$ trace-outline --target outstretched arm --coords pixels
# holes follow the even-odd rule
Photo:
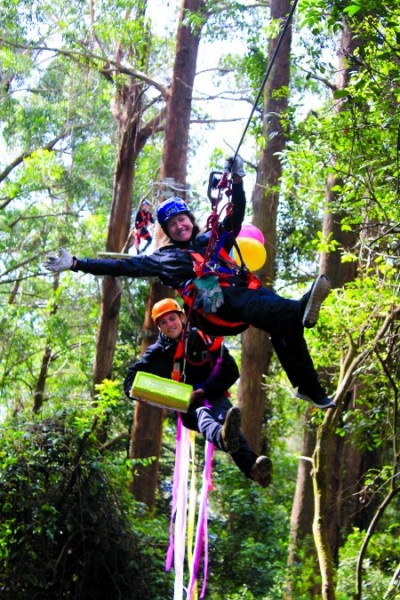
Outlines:
[[[148,277],[156,277],[160,278],[167,274],[163,272],[159,254],[151,255],[144,257],[139,257],[127,256],[127,258],[121,259],[102,258],[96,259],[79,259],[66,250],[61,248],[59,254],[53,253],[48,254],[44,263],[44,267],[50,271],[59,273],[67,270],[71,270],[75,272],[80,271],[96,275],[125,276],[133,278]]]

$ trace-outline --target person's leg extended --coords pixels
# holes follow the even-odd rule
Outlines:
[[[197,420],[197,430],[218,449],[230,453],[234,462],[245,476],[255,481],[262,487],[266,487],[271,483],[272,464],[269,458],[257,455],[249,446],[246,439],[240,431],[240,411],[238,407],[233,407],[225,395],[214,400],[211,407],[203,406],[188,412],[192,413],[190,419],[193,425],[193,413],[195,412]],[[188,415],[182,415],[183,423],[189,423]]]
[[[329,288],[329,283],[324,276],[320,276],[310,291],[300,301],[286,299],[265,288],[261,288],[255,291],[247,290],[238,290],[236,299],[229,297],[229,301],[241,310],[245,321],[269,333],[278,358],[294,388],[299,388],[297,393],[298,397],[312,402],[316,407],[325,409],[335,405],[327,395],[320,382],[308,349],[304,335],[303,319],[308,306],[309,311],[309,318],[315,319],[318,311],[315,303],[319,304]],[[315,290],[319,291],[318,295]]]

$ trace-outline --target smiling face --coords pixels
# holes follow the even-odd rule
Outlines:
[[[180,213],[168,220],[167,225],[167,229],[169,237],[174,241],[179,242],[187,242],[191,239],[193,230],[193,224],[188,214],[186,213]]]
[[[174,311],[171,311],[166,313],[157,319],[157,325],[162,333],[167,337],[171,339],[177,339],[181,335],[183,328],[183,317],[181,314]]]

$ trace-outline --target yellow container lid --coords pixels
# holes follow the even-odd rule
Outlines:
[[[187,412],[189,407],[193,387],[188,384],[161,377],[145,372],[137,372],[130,392],[130,396],[153,405],[181,412]]]

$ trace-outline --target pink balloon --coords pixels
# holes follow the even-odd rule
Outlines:
[[[259,230],[256,226],[249,224],[243,224],[239,233],[237,237],[245,237],[254,239],[258,241],[259,241],[263,246],[265,241],[263,235],[260,229]]]

